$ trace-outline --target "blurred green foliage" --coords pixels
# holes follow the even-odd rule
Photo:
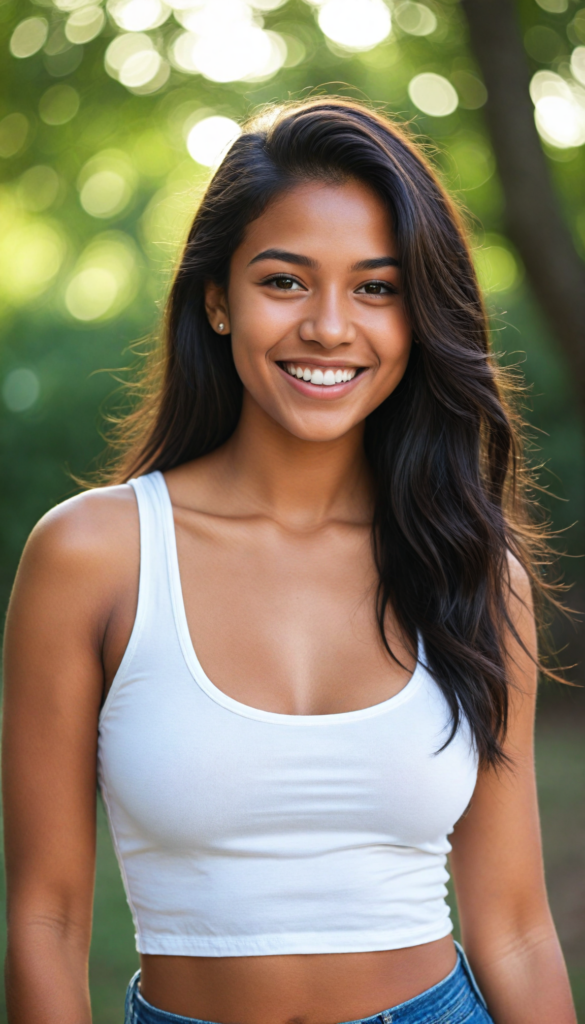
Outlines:
[[[326,91],[365,97],[410,123],[458,200],[466,207],[479,272],[494,313],[494,342],[506,362],[519,362],[533,395],[528,415],[534,427],[534,458],[547,464],[540,481],[563,500],[549,500],[556,528],[565,529],[582,516],[581,438],[568,370],[531,294],[518,256],[504,234],[501,186],[482,110],[487,95],[468,45],[464,14],[455,0],[429,0],[424,4],[361,0],[361,14],[381,18],[380,5],[392,14],[392,31],[376,45],[354,51],[332,17],[351,1],[259,0],[250,7],[237,0],[121,0],[108,0],[105,8],[96,0],[0,0],[0,223],[0,388],[2,560],[1,599],[5,600],[26,534],[43,511],[75,490],[67,472],[83,473],[102,449],[103,410],[118,385],[104,370],[135,363],[128,346],[155,329],[178,249],[211,170],[193,160],[187,147],[194,127],[214,114],[240,122],[264,104]],[[556,192],[580,253],[585,255],[585,145],[579,144],[584,101],[585,8],[573,0],[518,0],[529,64],[546,96],[567,88],[565,138],[551,142],[549,122],[539,125]],[[234,44],[232,23],[239,4],[242,32],[261,29],[272,39],[272,71],[248,80],[216,81],[230,71],[195,71],[193,17],[215,17],[206,57]],[[571,528],[561,542],[571,551],[579,551],[582,527]],[[580,564],[572,562],[567,574],[578,577]]]

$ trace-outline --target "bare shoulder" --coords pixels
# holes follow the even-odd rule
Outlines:
[[[53,508],[43,516],[31,533],[25,550],[37,558],[82,560],[105,557],[109,561],[125,551],[128,545],[138,540],[138,515],[133,490],[129,484],[89,490],[67,500]]]
[[[109,624],[120,619],[121,612],[131,619],[138,589],[140,550],[138,512],[131,486],[98,488],[76,496],[51,509],[34,528],[25,547],[17,575],[8,611],[5,649],[7,692],[20,694],[28,707],[43,694],[49,699],[62,700],[70,710],[77,707],[96,713],[103,687],[102,648]]]
[[[139,525],[137,507],[132,488],[128,484],[93,489],[70,498],[52,509],[38,522],[27,541],[17,576],[14,596],[25,593],[28,598],[40,588],[56,597],[73,586],[80,602],[88,598],[99,602],[102,607],[116,599],[119,588],[132,584],[139,565]]]

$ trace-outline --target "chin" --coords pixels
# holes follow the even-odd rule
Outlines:
[[[281,424],[286,431],[300,440],[315,443],[331,443],[341,438],[357,426],[353,423],[340,424],[339,422],[332,423],[323,422],[317,423],[312,422],[286,421],[281,421]]]

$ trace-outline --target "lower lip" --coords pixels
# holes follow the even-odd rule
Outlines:
[[[307,397],[323,400],[332,400],[347,394],[352,390],[363,375],[365,371],[356,374],[352,380],[332,385],[316,385],[293,376],[283,369],[280,365],[276,364],[278,369],[292,387],[300,393]]]

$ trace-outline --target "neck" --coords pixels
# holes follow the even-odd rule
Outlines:
[[[258,513],[265,514],[294,528],[312,529],[332,519],[366,523],[371,519],[372,482],[363,447],[364,423],[360,424],[343,436],[330,441],[307,441],[294,436],[279,425],[245,392],[241,418],[234,434],[222,449],[222,475],[227,475],[231,491]]]

